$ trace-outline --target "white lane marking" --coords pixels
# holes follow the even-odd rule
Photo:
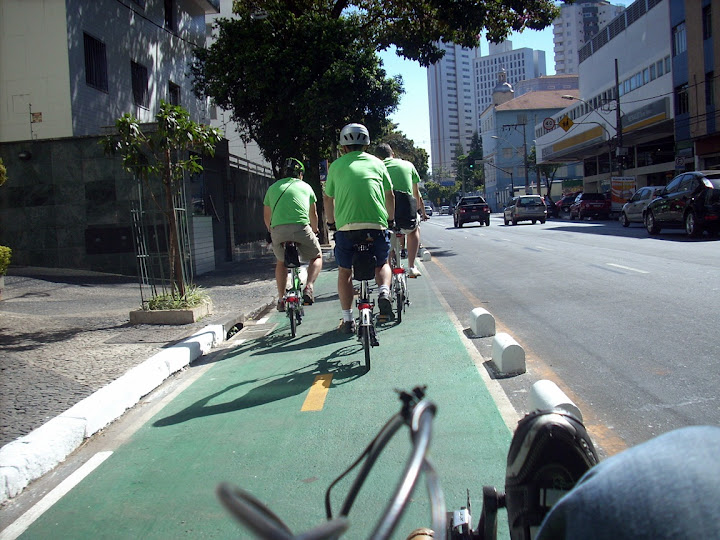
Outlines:
[[[258,320],[256,324],[265,324],[269,319],[269,315]]]
[[[17,538],[29,528],[31,524],[40,517],[65,495],[71,490],[108,458],[114,452],[110,451],[103,451],[95,454],[89,460],[52,490],[36,504],[26,512],[12,524],[0,533],[0,540],[13,540]]]
[[[615,267],[617,268],[635,272],[643,274],[647,274],[650,272],[642,270],[626,266],[616,264],[612,263],[605,263],[609,266]]]

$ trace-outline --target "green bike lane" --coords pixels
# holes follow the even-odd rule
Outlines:
[[[266,336],[229,344],[198,377],[137,430],[88,476],[30,525],[21,538],[247,538],[251,536],[224,510],[214,491],[221,481],[245,488],[269,506],[296,534],[320,524],[324,519],[324,490],[351,464],[400,405],[395,389],[409,390],[417,385],[427,385],[427,397],[438,405],[431,446],[431,459],[439,475],[449,510],[464,506],[469,488],[473,507],[473,527],[479,518],[483,485],[503,486],[506,454],[512,437],[460,333],[426,276],[409,282],[412,304],[399,324],[389,322],[378,326],[379,347],[372,348],[372,370],[366,372],[362,348],[356,338],[337,333],[340,311],[336,290],[337,270],[323,270],[316,284],[316,304],[307,307],[296,337],[291,339],[288,318],[274,311],[266,323],[276,325]],[[345,538],[366,538],[370,527],[377,522],[401,473],[410,447],[406,429],[399,431],[376,464],[350,514],[351,527]],[[394,538],[404,538],[412,529],[431,524],[425,485],[419,485]],[[337,512],[354,474],[333,489],[333,508]],[[505,513],[499,512],[499,538],[508,538]]]

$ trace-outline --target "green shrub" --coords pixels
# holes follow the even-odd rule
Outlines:
[[[199,287],[192,285],[188,287],[187,292],[184,296],[179,296],[168,293],[155,296],[148,301],[148,310],[155,310],[184,309],[195,307],[207,303],[210,299],[209,295]]]
[[[0,275],[4,275],[9,267],[11,260],[12,250],[8,247],[4,246],[0,246]]]
[[[7,178],[7,171],[5,166],[4,165],[2,158],[0,158],[0,186],[1,186],[6,182]]]

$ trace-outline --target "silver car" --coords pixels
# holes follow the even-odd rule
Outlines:
[[[547,217],[547,209],[543,198],[538,195],[526,195],[513,198],[504,209],[504,224],[508,225],[511,221],[514,226],[520,221],[530,221],[534,224],[539,221],[543,225]]]
[[[619,220],[624,227],[628,227],[632,223],[644,223],[643,213],[645,209],[649,204],[665,186],[647,186],[638,189],[628,201],[623,205]]]

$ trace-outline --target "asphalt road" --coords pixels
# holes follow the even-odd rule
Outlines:
[[[667,231],[652,239],[640,224],[625,228],[615,221],[586,221],[550,220],[545,225],[524,223],[504,227],[501,214],[493,215],[490,228],[470,223],[459,229],[452,228],[452,216],[435,216],[422,227],[422,242],[433,254],[433,262],[426,267],[462,323],[469,327],[470,310],[482,306],[495,316],[499,329],[509,332],[527,351],[528,374],[501,380],[501,384],[515,406],[527,398],[527,390],[535,379],[551,378],[579,404],[593,435],[607,455],[683,425],[720,424],[720,410],[717,394],[720,354],[716,325],[720,293],[717,270],[720,266],[720,241],[707,237],[692,241],[679,231]]]

